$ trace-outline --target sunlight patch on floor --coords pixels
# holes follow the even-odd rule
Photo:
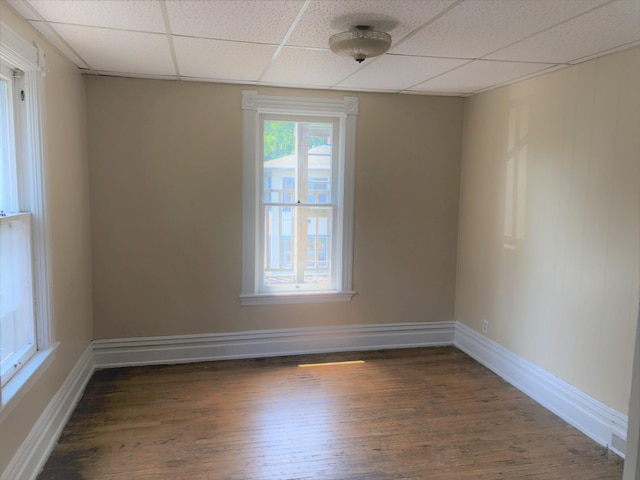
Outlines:
[[[363,364],[366,362],[363,360],[356,360],[352,361],[330,362],[319,363],[303,364],[298,365],[298,367],[303,368],[307,367],[330,366],[344,365],[359,364]]]

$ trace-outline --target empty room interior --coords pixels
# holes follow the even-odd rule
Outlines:
[[[640,8],[639,0],[0,0],[0,203],[0,359],[0,480],[48,478],[335,479],[611,478],[637,480],[640,396],[638,322],[640,290]]]

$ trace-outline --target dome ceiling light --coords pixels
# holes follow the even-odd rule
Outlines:
[[[373,30],[370,26],[364,25],[357,25],[351,30],[333,35],[329,39],[329,45],[331,50],[335,53],[340,55],[353,57],[358,63],[362,63],[365,59],[381,55],[388,51],[391,45],[391,36],[387,33]]]

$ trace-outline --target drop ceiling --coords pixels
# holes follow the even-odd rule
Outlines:
[[[640,0],[9,0],[9,4],[35,27],[80,69],[88,74],[327,89],[465,96],[640,44]],[[388,53],[359,64],[352,59],[335,55],[328,49],[328,38],[333,34],[363,23],[392,34],[393,44]]]

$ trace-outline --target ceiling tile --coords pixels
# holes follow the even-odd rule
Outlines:
[[[276,51],[276,46],[183,37],[174,37],[174,45],[181,77],[196,77],[217,80],[234,80],[246,82],[256,82]]]
[[[444,92],[469,94],[480,90],[514,80],[527,75],[543,70],[553,65],[547,64],[504,62],[477,60],[419,85],[409,90],[419,92]]]
[[[298,86],[321,87],[328,87],[335,84],[358,69],[359,65],[351,58],[337,56],[328,50],[321,50],[285,47],[270,66],[262,80],[263,82]]]
[[[37,21],[31,21],[30,23],[65,56],[75,64],[78,68],[89,68],[89,66],[68,46],[48,23]]]
[[[393,90],[397,91],[405,89],[464,64],[468,60],[402,56],[394,55],[385,55],[379,59],[367,65],[368,60],[364,62],[364,67],[353,75],[338,84],[339,87]],[[402,75],[397,74],[402,71]]]
[[[248,0],[228,0],[210,1],[188,0],[168,0],[166,4],[172,32],[177,35],[239,41],[275,44],[279,44],[285,36],[303,4],[303,0],[276,0],[264,2],[259,2]]]
[[[617,2],[604,6],[575,19],[561,26],[555,27],[486,57],[491,59],[508,60],[520,60],[548,62],[569,62],[599,52],[603,52],[627,43],[640,40],[640,0],[618,0]]]
[[[95,70],[121,72],[127,72],[151,75],[176,75],[166,35],[147,33],[141,33],[118,30],[57,24],[55,28],[75,51]]]
[[[287,45],[321,48],[327,48],[329,38],[332,34],[345,31],[356,25],[368,25],[391,34],[394,41],[398,41],[414,30],[419,27],[454,3],[454,0],[431,0],[427,2],[420,0],[392,0],[388,1],[370,0],[347,1],[343,0],[313,0],[309,6],[288,41]]]
[[[511,0],[474,0],[461,3],[418,33],[392,49],[393,53],[413,55],[465,58],[479,58],[513,42],[586,11],[605,2],[607,0],[537,0],[533,1]]]
[[[93,0],[89,1],[77,0],[29,0],[29,2],[45,20],[52,22],[131,30],[150,32],[165,32],[164,20],[159,2],[155,0]]]

